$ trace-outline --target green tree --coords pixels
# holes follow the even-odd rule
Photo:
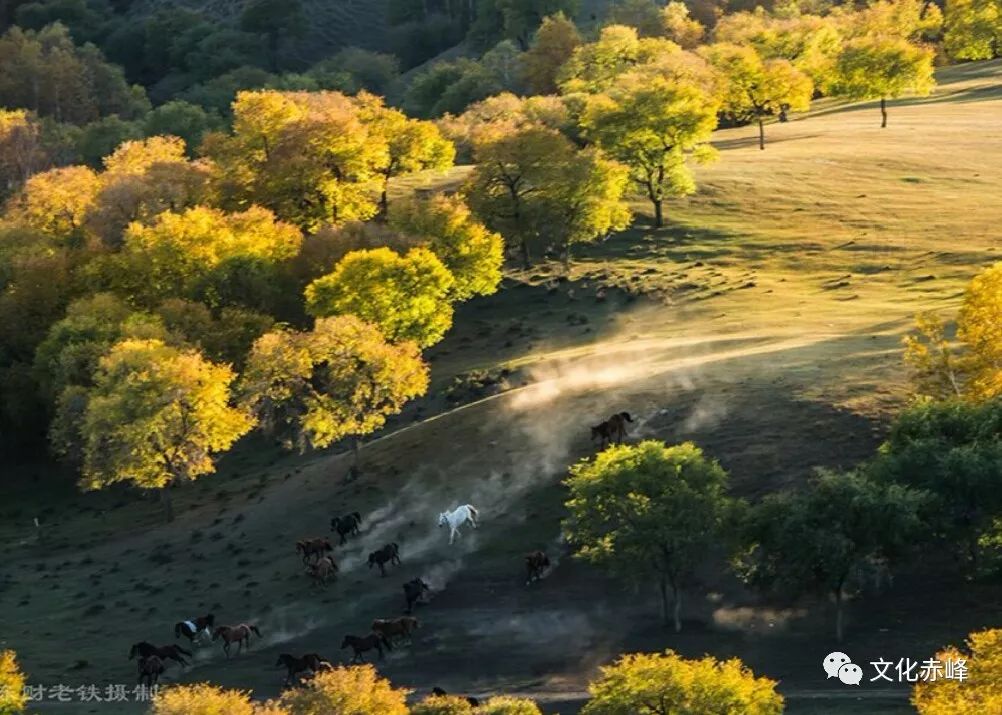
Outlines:
[[[257,418],[265,431],[276,436],[289,448],[323,448],[340,439],[364,436],[382,427],[388,417],[399,412],[407,401],[424,394],[428,386],[428,367],[422,360],[417,346],[413,342],[387,343],[378,329],[351,315],[318,319],[313,331],[304,333],[280,329],[261,336],[253,345],[240,385],[242,401]]]
[[[505,38],[515,40],[523,50],[527,48],[532,34],[541,24],[546,17],[561,13],[569,17],[575,17],[579,0],[493,0],[501,14],[502,24],[502,31]]]
[[[574,23],[561,13],[544,18],[529,48],[524,55],[522,64],[523,78],[530,92],[534,94],[553,94],[557,92],[557,74],[560,68],[572,56],[574,49],[580,45],[582,40]]]
[[[1002,52],[1002,3],[997,0],[948,0],[945,5],[945,26],[944,45],[948,54],[955,59],[977,60],[997,58]]]
[[[665,56],[681,53],[681,49],[677,44],[663,38],[640,38],[635,28],[622,25],[611,25],[602,28],[598,40],[575,47],[570,59],[559,69],[557,80],[563,93],[570,94],[577,92],[600,92],[609,90],[617,85],[621,76],[640,67],[661,61]]]
[[[685,49],[693,49],[698,46],[705,33],[705,29],[699,21],[691,17],[688,6],[679,0],[670,0],[661,11],[661,23],[663,32],[666,37]]]
[[[197,151],[205,134],[220,124],[218,117],[212,115],[200,106],[181,100],[172,100],[153,109],[144,120],[144,130],[147,136],[164,135],[176,136],[184,140],[188,153],[192,155]]]
[[[658,584],[665,623],[669,623],[669,591],[674,605],[671,615],[676,632],[681,630],[681,591],[692,583],[697,565],[705,561],[707,552],[719,539],[725,519],[735,503],[726,494],[727,474],[716,462],[706,459],[699,448],[690,443],[669,447],[658,441],[646,441],[634,446],[612,446],[590,460],[584,460],[573,466],[565,483],[571,493],[566,505],[570,513],[564,524],[564,530],[578,557],[601,566],[620,576],[643,583],[653,578]]]
[[[764,119],[768,117],[777,115],[784,120],[788,111],[805,111],[809,108],[813,90],[812,80],[793,66],[792,62],[782,59],[763,60],[753,47],[722,44],[707,46],[704,56],[720,71],[726,82],[722,110],[738,121],[749,120],[757,122],[759,130],[759,148],[764,151],[765,145]]]
[[[424,248],[413,248],[404,256],[386,247],[349,253],[335,267],[334,271],[312,282],[305,291],[307,313],[319,317],[350,314],[376,325],[390,341],[413,340],[423,347],[439,342],[452,324],[453,309],[449,297],[454,281],[451,274],[434,253]]]
[[[801,593],[821,593],[833,596],[836,610],[835,636],[841,642],[843,635],[843,613],[845,600],[873,564],[890,563],[902,556],[921,534],[924,526],[920,514],[926,502],[926,494],[902,486],[881,484],[858,473],[841,474],[821,472],[804,491],[769,495],[746,514],[741,531],[743,549],[735,563],[745,582],[760,588],[774,588],[786,595]]]
[[[652,0],[616,0],[611,4],[606,17],[607,24],[627,26],[635,28],[641,37],[657,37],[662,35],[663,29],[661,18],[661,8]]]
[[[638,78],[633,81],[624,81],[613,94],[595,97],[589,104],[583,121],[586,134],[611,155],[630,168],[631,179],[642,189],[654,208],[654,223],[659,227],[664,225],[663,204],[666,196],[683,196],[695,192],[695,181],[688,163],[689,157],[705,162],[715,156],[708,142],[717,122],[718,101],[694,84],[673,82],[663,78]]]
[[[26,681],[18,666],[15,653],[11,650],[2,650],[0,654],[0,715],[12,715],[23,712],[27,702],[24,692]]]
[[[429,249],[438,257],[454,277],[450,294],[453,299],[463,301],[478,295],[488,295],[496,292],[502,278],[501,271],[503,263],[503,240],[500,235],[489,230],[474,217],[462,198],[438,194],[426,200],[412,200],[402,204],[391,214],[391,226],[426,243]]]
[[[280,43],[284,36],[294,36],[302,33],[305,29],[307,21],[300,0],[253,0],[244,7],[240,20],[241,29],[248,32],[264,35],[267,39],[271,71],[277,72],[279,68],[279,55]]]
[[[393,688],[389,681],[379,677],[372,665],[345,667],[340,666],[328,672],[319,673],[302,687],[285,690],[278,703],[294,715],[407,715],[406,697],[409,691]]]
[[[719,713],[741,713],[745,715],[781,715],[784,705],[783,697],[776,691],[776,682],[762,677],[757,677],[738,659],[719,661],[709,656],[696,660],[682,658],[669,649],[663,653],[622,655],[613,665],[602,667],[599,678],[589,684],[590,699],[582,711],[582,715],[670,715],[683,712],[689,715],[715,715]]]
[[[935,83],[933,75],[933,54],[930,49],[912,44],[905,39],[890,37],[865,37],[847,42],[837,62],[832,92],[855,100],[879,99],[882,119],[881,127],[887,127],[886,101],[907,94],[922,96],[928,95]]]
[[[86,490],[100,489],[118,482],[129,482],[141,488],[161,491],[168,521],[174,519],[169,490],[172,486],[215,472],[214,455],[227,450],[254,425],[248,413],[230,406],[230,385],[236,376],[228,366],[209,363],[195,351],[183,351],[156,340],[129,340],[119,341],[101,361],[75,430],[68,431],[65,419],[51,436],[58,452],[69,453],[78,441],[83,458],[81,485]]]
[[[996,531],[996,520],[1002,517],[1002,497],[996,488],[999,471],[1002,467],[1002,401],[997,399],[975,404],[960,401],[920,402],[899,414],[870,471],[881,482],[899,484],[931,493],[934,499],[929,518],[933,534],[961,546],[973,570],[978,570],[983,543]]]
[[[953,715],[957,713],[994,713],[1002,710],[1002,629],[988,629],[968,635],[965,651],[951,645],[937,653],[934,658],[941,663],[962,661],[967,666],[967,677],[964,681],[941,677],[917,683],[913,688],[911,702],[920,715]]]

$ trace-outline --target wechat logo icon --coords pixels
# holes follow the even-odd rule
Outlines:
[[[849,656],[841,652],[832,652],[826,656],[823,662],[823,666],[828,678],[838,678],[843,684],[850,685],[859,685],[862,679],[862,670],[859,666],[852,663]]]

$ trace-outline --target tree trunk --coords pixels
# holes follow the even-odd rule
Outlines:
[[[564,245],[562,254],[563,264],[564,269],[565,273],[569,275],[570,271],[571,255],[571,245],[570,241],[566,241]]]
[[[357,473],[359,469],[360,455],[360,440],[358,436],[353,436],[352,440],[353,462],[353,467],[356,473]]]
[[[174,519],[174,514],[172,500],[170,492],[171,487],[171,483],[169,483],[160,489],[160,493],[161,501],[164,507],[164,511],[166,522],[171,523]]]
[[[836,641],[840,643],[842,642],[844,629],[843,618],[843,593],[841,585],[834,591],[836,606]]]
[[[655,218],[655,227],[659,228],[664,226],[663,215],[663,199],[651,199],[654,206]]]
[[[676,633],[680,633],[682,629],[681,614],[681,609],[682,601],[680,588],[676,585],[673,585],[673,613],[674,629]]]
[[[520,243],[520,251],[522,259],[523,268],[527,270],[531,267],[530,255],[527,241],[524,238]]]
[[[760,150],[764,150],[765,146],[764,126],[764,122],[761,116],[758,120],[759,136],[759,146]]]
[[[379,216],[385,220],[388,218],[388,190],[389,176],[383,178],[384,179],[379,202]]]
[[[667,626],[669,622],[668,607],[668,589],[667,580],[663,577],[662,577],[659,584],[661,597],[662,615],[664,624]]]
[[[886,128],[887,124],[886,98],[881,98],[880,102],[880,106],[882,118],[881,128]]]

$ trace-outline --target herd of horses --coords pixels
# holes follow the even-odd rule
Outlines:
[[[365,653],[375,650],[380,659],[402,639],[409,642],[421,623],[412,615],[415,605],[427,602],[432,588],[419,576],[404,583],[405,615],[397,618],[374,620],[365,636],[345,635],[339,648],[352,650],[352,664],[365,662]],[[214,614],[210,613],[190,620],[178,622],[174,627],[175,639],[186,637],[191,647],[199,645],[207,638],[221,642],[226,658],[230,657],[232,644],[237,643],[237,655],[250,646],[251,636],[263,637],[258,627],[249,623],[216,626]],[[139,683],[152,687],[164,673],[170,660],[186,668],[193,652],[175,644],[159,646],[143,641],[132,645],[128,659],[138,658]],[[314,585],[323,586],[335,579],[339,569],[334,556],[334,547],[328,537],[314,537],[296,541],[295,549]],[[330,660],[314,652],[298,656],[282,652],[275,665],[286,669],[285,687],[292,686],[334,666]],[[453,544],[466,523],[477,529],[479,512],[473,505],[466,504],[439,514],[438,527],[449,527],[449,545]],[[626,435],[626,423],[633,421],[628,412],[620,412],[590,429],[592,440],[598,439],[600,447],[622,442]],[[356,511],[331,518],[330,528],[337,536],[340,547],[361,533],[362,515]],[[368,569],[378,565],[381,577],[387,576],[386,566],[402,565],[399,544],[388,543],[368,555]],[[552,564],[545,551],[537,550],[524,556],[527,585],[543,578]],[[440,688],[434,688],[434,694],[445,694]]]

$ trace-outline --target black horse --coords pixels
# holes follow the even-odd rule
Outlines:
[[[341,517],[333,517],[331,520],[331,530],[337,533],[340,538],[340,545],[344,545],[347,541],[347,535],[355,536],[359,534],[359,528],[362,520],[361,515],[357,512],[353,512]]]
[[[341,645],[341,650],[350,647],[354,650],[353,663],[365,663],[363,653],[369,650],[376,649],[381,660],[384,656],[384,645],[387,650],[392,650],[392,644],[383,636],[373,632],[364,637],[359,637],[352,635],[346,635]]]
[[[416,578],[403,584],[406,602],[406,613],[413,613],[413,606],[421,601],[425,594],[430,593],[430,588],[421,578]]]
[[[129,654],[130,661],[138,655],[141,659],[156,655],[162,661],[173,660],[183,666],[187,666],[188,662],[184,658],[184,656],[192,657],[192,653],[184,649],[177,645],[170,645],[158,647],[148,642],[140,642],[132,645]]]
[[[287,653],[283,653],[278,658],[276,666],[282,666],[286,667],[288,672],[285,685],[291,685],[296,679],[296,674],[308,672],[316,673],[323,669],[331,669],[333,666],[328,661],[318,654],[312,653],[297,657]]]
[[[380,549],[369,554],[368,561],[369,568],[378,564],[382,576],[386,576],[385,567],[385,563],[398,564],[402,563],[399,557],[399,546],[395,543],[390,543],[385,545]]]

